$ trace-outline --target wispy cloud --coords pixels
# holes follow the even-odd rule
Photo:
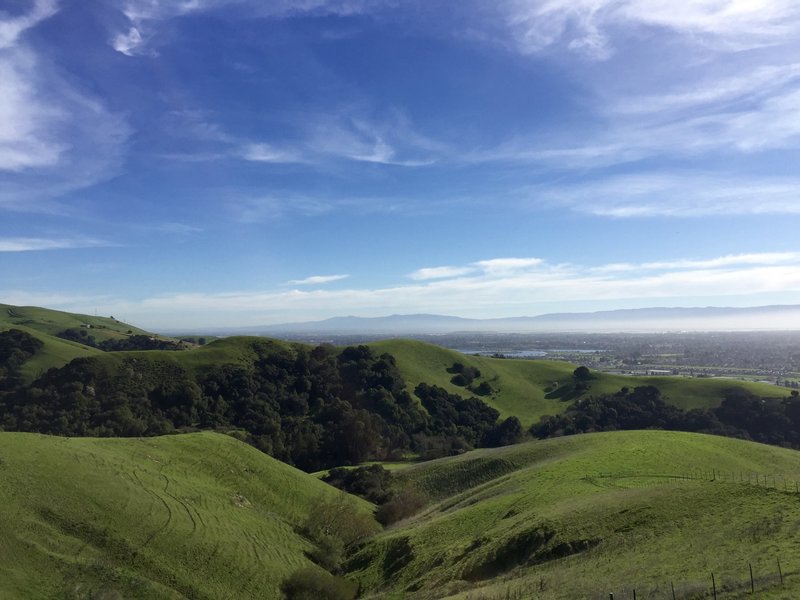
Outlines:
[[[475,317],[515,316],[547,312],[557,306],[604,302],[619,303],[635,299],[638,306],[659,305],[691,305],[692,299],[714,297],[717,303],[770,294],[780,294],[785,298],[800,298],[800,253],[757,253],[706,258],[668,259],[635,265],[580,265],[552,264],[545,260],[517,266],[513,271],[489,271],[476,268],[477,263],[489,264],[509,259],[489,259],[460,267],[469,273],[452,271],[452,277],[376,288],[355,288],[263,291],[185,294],[179,293],[146,298],[137,302],[117,300],[101,304],[103,312],[119,313],[153,324],[156,314],[172,326],[253,324],[312,319],[348,314],[371,316],[399,313],[433,312]]]
[[[474,272],[475,268],[470,266],[459,267],[449,266],[442,266],[440,267],[430,267],[418,269],[408,275],[410,279],[421,281],[458,277],[459,276]]]
[[[749,265],[772,266],[788,264],[800,265],[800,252],[770,252],[768,253],[755,253],[728,255],[709,259],[684,259],[668,261],[660,261],[641,263],[612,263],[594,268],[593,271],[599,273],[620,273],[638,271],[661,271],[695,269],[716,269],[725,267]]]
[[[335,275],[320,275],[310,276],[303,279],[291,280],[287,283],[290,285],[297,285],[301,286],[312,285],[319,285],[341,280],[348,278],[349,274],[339,274]]]
[[[0,208],[33,211],[45,209],[55,196],[96,183],[117,170],[129,129],[123,118],[113,114],[95,97],[79,89],[73,81],[64,77],[51,63],[44,60],[24,43],[23,31],[33,27],[56,12],[56,3],[40,1],[26,15],[15,17],[0,15],[0,80],[4,81],[0,89]]]
[[[377,0],[304,0],[300,2],[293,0],[271,0],[267,2],[255,0],[118,0],[118,5],[129,21],[128,31],[119,31],[112,35],[110,43],[115,50],[129,56],[144,55],[156,56],[157,52],[147,44],[152,37],[151,30],[157,27],[161,21],[194,13],[209,12],[233,6],[247,9],[251,15],[262,18],[281,18],[296,15],[353,15],[372,11],[378,6],[391,3]]]
[[[557,44],[588,55],[595,59],[607,59],[614,51],[613,35],[622,27],[647,28],[659,28],[690,38],[693,42],[728,50],[740,50],[772,44],[796,32],[800,21],[800,7],[791,0],[695,0],[677,3],[666,0],[551,0],[547,2],[531,2],[527,0],[508,0],[498,3],[498,9],[504,16],[515,46],[523,53],[537,53]]]
[[[668,173],[625,175],[550,187],[533,187],[522,191],[520,196],[535,206],[564,206],[579,212],[616,218],[655,217],[698,217],[739,215],[800,214],[800,204],[797,199],[800,179],[709,175],[676,172]]]
[[[29,12],[14,16],[6,14],[0,15],[0,48],[7,48],[15,45],[22,34],[42,21],[48,18],[56,13],[58,9],[58,4],[57,0],[34,0]]]
[[[83,248],[95,247],[102,246],[109,246],[108,242],[93,239],[41,238],[15,237],[0,237],[0,252],[16,252],[49,250]]]

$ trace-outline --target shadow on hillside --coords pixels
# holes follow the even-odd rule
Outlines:
[[[545,399],[556,399],[567,402],[576,399],[588,390],[582,390],[573,384],[565,384],[545,395]]]

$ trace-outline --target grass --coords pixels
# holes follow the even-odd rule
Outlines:
[[[354,574],[376,597],[501,599],[515,597],[558,598],[588,598],[629,597],[634,587],[641,598],[668,598],[669,583],[673,581],[679,598],[711,587],[710,572],[714,572],[719,590],[738,591],[747,577],[748,563],[753,565],[762,597],[795,597],[800,589],[800,549],[795,541],[800,530],[800,494],[782,489],[783,478],[800,482],[800,453],[739,440],[681,432],[639,431],[592,434],[534,442],[492,450],[479,450],[457,457],[415,465],[397,473],[403,480],[429,496],[431,504],[419,516],[379,536],[350,563]],[[748,472],[775,475],[778,489],[746,483]],[[776,560],[780,558],[790,589],[775,586]],[[729,474],[712,480],[711,469]]]
[[[340,493],[313,477],[277,461],[232,438],[220,434],[202,433],[143,439],[72,439],[8,432],[0,436],[0,598],[268,598],[279,597],[278,584],[296,568],[310,565],[304,554],[311,546],[295,530],[322,497]]]
[[[26,381],[30,382],[49,369],[61,367],[76,358],[99,355],[103,351],[78,343],[62,339],[55,335],[67,329],[90,326],[89,332],[99,342],[109,339],[119,339],[127,336],[129,331],[135,334],[149,334],[145,331],[109,317],[100,317],[70,313],[37,307],[25,307],[0,304],[0,331],[11,329],[20,329],[42,341],[44,345],[40,351],[23,365],[21,371]]]
[[[90,332],[98,342],[108,339],[117,339],[125,336],[130,330],[133,334],[152,335],[143,330],[117,320],[112,317],[93,316],[60,311],[38,307],[26,306],[25,307],[0,304],[0,327],[5,329],[22,325],[45,334],[53,336],[66,329],[91,326]]]
[[[678,377],[635,377],[594,372],[589,391],[582,395],[574,392],[572,372],[578,365],[560,361],[504,359],[467,355],[422,342],[407,340],[389,340],[369,344],[376,352],[389,352],[394,356],[411,392],[421,382],[437,385],[462,396],[475,395],[468,390],[450,383],[452,375],[446,371],[455,362],[478,368],[482,376],[476,383],[487,381],[493,390],[493,395],[483,397],[484,401],[500,411],[502,419],[515,414],[527,428],[543,415],[563,412],[574,400],[589,394],[612,393],[626,386],[631,388],[643,385],[656,385],[670,402],[684,409],[714,407],[720,404],[727,390],[740,387],[762,397],[784,397],[788,392],[784,389],[766,384],[724,379],[697,379]]]

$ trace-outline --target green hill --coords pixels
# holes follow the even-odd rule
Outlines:
[[[0,328],[5,329],[12,327],[24,326],[42,333],[53,336],[66,329],[79,328],[89,328],[98,341],[122,337],[129,334],[149,334],[146,331],[110,317],[102,317],[71,313],[38,307],[25,306],[25,307],[0,304]]]
[[[64,438],[0,432],[0,598],[278,598],[280,582],[297,567],[312,565],[303,555],[311,546],[295,530],[322,497],[338,494],[333,488],[226,435],[203,433],[143,439]]]
[[[719,405],[728,389],[742,388],[762,397],[784,397],[787,391],[768,384],[720,379],[696,379],[676,377],[633,377],[594,372],[588,392],[578,394],[574,388],[573,372],[577,365],[560,361],[504,359],[467,355],[427,343],[409,340],[390,340],[369,344],[377,352],[387,352],[395,356],[399,368],[411,391],[421,382],[442,387],[453,393],[465,396],[475,395],[470,391],[451,382],[452,374],[446,370],[457,362],[479,369],[481,376],[476,382],[488,381],[493,393],[481,399],[498,410],[504,418],[515,414],[526,427],[535,422],[543,415],[563,412],[572,401],[590,394],[614,393],[624,387],[651,385],[658,387],[671,403],[684,409],[713,407]]]
[[[152,335],[143,330],[109,317],[100,317],[70,313],[38,307],[25,307],[0,304],[0,331],[11,329],[20,329],[42,341],[44,345],[40,351],[23,365],[21,371],[27,381],[31,381],[50,368],[58,368],[77,358],[101,354],[101,351],[77,342],[58,338],[57,334],[67,329],[75,329],[87,331],[99,342],[110,339],[122,339],[132,334],[141,335]]]
[[[800,479],[800,453],[739,440],[695,434],[657,431],[630,431],[573,436],[489,450],[478,450],[456,457],[418,464],[396,474],[431,498],[428,508],[411,520],[381,534],[349,562],[352,574],[377,598],[478,598],[489,600],[508,598],[589,598],[630,598],[635,588],[639,598],[671,598],[671,582],[678,598],[700,597],[711,590],[711,572],[722,597],[738,597],[750,588],[748,565],[752,564],[759,597],[792,598],[800,591],[800,548],[795,542],[800,523],[800,494],[795,486]],[[778,585],[778,559],[786,579],[785,586]]]

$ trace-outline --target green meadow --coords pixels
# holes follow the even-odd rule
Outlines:
[[[428,508],[408,521],[386,531],[351,560],[352,575],[372,591],[372,598],[461,598],[466,599],[551,598],[630,598],[635,588],[638,598],[671,598],[672,585],[678,598],[698,598],[711,590],[713,572],[720,597],[740,597],[749,590],[749,565],[753,566],[758,597],[793,598],[800,592],[800,495],[794,486],[800,479],[800,452],[726,438],[677,432],[633,431],[581,435],[470,452],[461,456],[418,464],[396,474],[429,498]],[[782,587],[778,580],[778,560],[786,581]]]
[[[279,598],[279,584],[296,568],[312,565],[305,556],[311,545],[296,530],[321,499],[339,494],[337,490],[228,436],[208,432],[142,439],[118,439],[66,438],[4,432],[0,438],[0,598],[202,598]]]

